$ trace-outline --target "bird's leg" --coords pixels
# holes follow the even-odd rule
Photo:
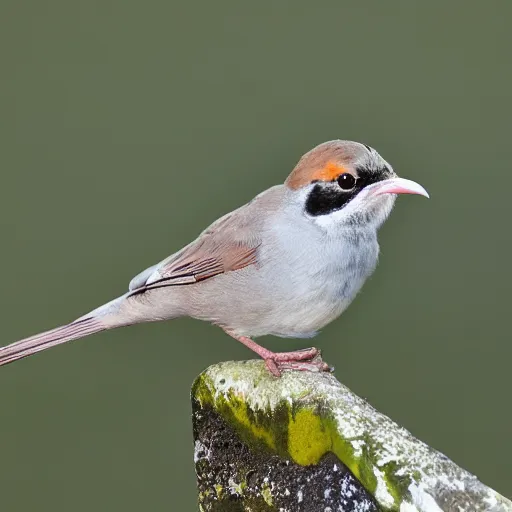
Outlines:
[[[224,329],[227,334],[243,344],[262,358],[270,372],[277,377],[281,377],[281,371],[286,369],[302,371],[331,371],[331,368],[321,359],[319,350],[315,348],[311,348],[289,352],[273,352],[261,346],[248,337],[238,335],[226,329]]]

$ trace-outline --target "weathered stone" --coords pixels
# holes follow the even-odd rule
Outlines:
[[[512,512],[512,503],[491,489],[443,455],[418,440],[338,382],[331,373],[285,372],[279,380],[271,376],[261,361],[223,363],[210,367],[197,378],[192,390],[196,471],[198,480],[200,509],[205,512],[259,512],[268,511],[291,512],[383,511],[418,512],[460,511],[471,512]]]

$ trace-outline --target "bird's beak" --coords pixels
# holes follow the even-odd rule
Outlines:
[[[424,196],[429,198],[429,195],[423,187],[414,181],[401,178],[392,178],[378,182],[371,186],[371,190],[370,192],[371,196],[376,196],[384,194],[415,194]]]

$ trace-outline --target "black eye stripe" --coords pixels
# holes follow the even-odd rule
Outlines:
[[[316,181],[306,201],[305,210],[309,215],[314,216],[326,215],[341,209],[355,197],[366,186],[370,184],[386,178],[386,173],[371,173],[364,169],[357,169],[358,174],[357,178],[351,174],[350,175],[355,183],[350,183],[351,187],[344,189],[340,184],[340,179],[343,174],[336,179],[330,182],[320,181]],[[346,180],[351,178],[344,178],[342,181]]]
[[[309,195],[306,202],[305,209],[308,214],[314,216],[325,215],[341,209],[356,196],[360,189],[358,186],[347,191],[340,188],[337,182],[320,182],[314,186]]]

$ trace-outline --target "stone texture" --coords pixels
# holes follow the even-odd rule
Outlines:
[[[198,481],[200,510],[207,512],[237,511],[242,512],[278,511],[283,512],[388,511],[412,512],[467,511],[512,512],[512,503],[491,489],[443,455],[424,444],[342,385],[331,374],[306,372],[285,372],[280,380],[270,375],[261,361],[223,363],[210,367],[197,378],[192,391],[196,470]]]

